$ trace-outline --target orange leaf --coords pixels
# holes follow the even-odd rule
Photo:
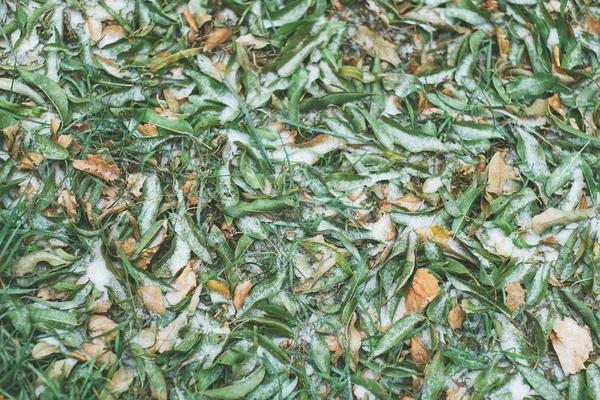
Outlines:
[[[234,292],[234,302],[233,302],[236,312],[240,308],[252,287],[254,286],[251,280],[248,280],[244,282],[237,285]]]
[[[405,297],[406,303],[406,313],[408,314],[421,313],[432,300],[439,295],[440,291],[438,284],[439,280],[426,269],[418,269],[412,282],[411,286],[407,292]]]
[[[89,173],[102,179],[105,181],[110,182],[117,180],[119,177],[120,172],[117,167],[109,164],[99,155],[88,155],[86,160],[77,160],[73,161],[73,168]]]

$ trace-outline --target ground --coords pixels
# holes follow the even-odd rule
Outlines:
[[[4,0],[0,8],[0,399],[58,398],[255,399],[600,399],[600,315],[599,173],[600,5],[594,0],[415,0],[173,1],[151,0]]]

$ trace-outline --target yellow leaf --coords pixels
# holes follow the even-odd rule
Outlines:
[[[231,297],[230,291],[228,287],[222,283],[216,280],[208,280],[206,283],[208,290],[222,295],[228,299]]]

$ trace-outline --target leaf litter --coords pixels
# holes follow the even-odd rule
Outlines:
[[[157,2],[108,0],[83,2],[8,2],[0,7],[0,319],[0,398],[183,398],[260,399],[283,398],[517,399],[600,398],[600,371],[597,352],[600,243],[597,78],[600,53],[600,9],[594,1],[452,1],[392,2],[380,0],[210,1]]]

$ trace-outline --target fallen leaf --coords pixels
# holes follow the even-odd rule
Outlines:
[[[99,155],[92,155],[88,154],[86,160],[73,160],[73,166],[75,169],[83,171],[89,173],[102,179],[105,181],[110,182],[117,180],[119,177],[120,172],[117,167],[109,164]]]
[[[188,24],[188,25],[193,32],[198,33],[199,31],[196,23],[189,9],[190,8],[186,8],[183,13],[185,19]]]
[[[120,393],[127,391],[137,374],[136,370],[132,368],[126,367],[121,367],[114,373],[111,379],[106,385],[100,395],[101,398],[109,400],[110,399],[116,399]]]
[[[433,225],[432,227],[422,227],[415,230],[419,239],[424,242],[432,242],[439,246],[442,251],[447,254],[453,256],[466,260],[473,263],[478,262],[469,253],[460,242],[453,237],[453,232],[444,229],[437,225]]]
[[[526,295],[525,291],[522,287],[519,282],[515,281],[510,283],[506,288],[507,295],[506,300],[506,304],[508,309],[512,312],[514,312],[520,308],[525,304],[525,295]]]
[[[207,280],[206,285],[209,290],[209,291],[217,293],[223,296],[228,299],[231,297],[230,291],[228,287],[224,284],[216,280]]]
[[[500,51],[500,54],[506,56],[510,50],[510,43],[506,38],[506,34],[503,33],[497,26],[496,31],[496,37]]]
[[[136,173],[132,173],[127,176],[127,189],[131,195],[135,198],[141,197],[143,191],[143,187],[146,177],[142,173],[138,172]]]
[[[71,191],[67,189],[68,190],[62,190],[58,198],[58,203],[62,205],[69,220],[73,223],[77,223],[77,202],[75,197]]]
[[[250,33],[245,35],[241,36],[235,40],[237,44],[243,47],[251,47],[257,49],[261,49],[269,45],[269,41],[263,39],[257,38]]]
[[[233,35],[233,31],[229,29],[225,28],[217,28],[211,32],[208,36],[204,48],[204,52],[210,52],[216,47],[224,43]]]
[[[166,310],[163,299],[162,292],[158,286],[140,286],[136,291],[142,296],[142,300],[148,311],[153,312],[160,314],[165,314]]]
[[[410,348],[409,353],[410,351],[411,358],[415,363],[420,364],[426,364],[429,360],[430,356],[429,352],[420,339],[416,337],[412,337],[410,340]]]
[[[182,271],[178,277],[173,285],[174,291],[167,293],[165,297],[169,305],[173,306],[177,304],[185,298],[189,292],[195,288],[197,284],[196,273],[193,267],[200,263],[196,260],[191,260],[188,264]]]
[[[294,288],[294,292],[300,292],[314,288],[320,278],[336,265],[337,261],[336,261],[335,257],[330,254],[321,254],[322,258],[313,266],[315,270],[314,274],[308,278],[300,285]]]
[[[467,392],[467,388],[463,387],[456,387],[450,386],[446,391],[446,400],[461,400],[465,398]]]
[[[138,125],[137,129],[143,136],[148,137],[155,137],[160,135],[156,126],[152,124],[141,124],[139,125]]]
[[[398,66],[401,62],[396,50],[396,46],[384,38],[378,33],[371,30],[365,26],[360,26],[357,30],[354,36],[355,39],[358,43],[371,57],[375,57],[378,55],[381,60],[388,62],[394,66]]]
[[[586,16],[580,24],[581,29],[596,36],[600,37],[600,21],[599,21],[594,18],[589,14],[586,15]]]
[[[595,211],[596,207],[591,207],[586,209],[575,211],[565,211],[554,208],[549,208],[540,214],[533,217],[531,227],[534,232],[541,235],[548,229],[557,225],[566,225],[584,219],[589,218]]]
[[[553,327],[553,331],[550,336],[553,346],[565,375],[571,375],[576,373],[585,368],[584,362],[588,360],[591,351],[593,351],[593,346],[590,331],[587,326],[579,326],[576,321],[571,318],[567,318],[556,322]]]
[[[460,305],[456,304],[450,311],[448,315],[448,321],[449,325],[453,331],[454,330],[461,329],[464,319],[464,313]]]
[[[236,310],[239,310],[249,292],[253,288],[253,284],[251,280],[246,280],[246,281],[237,285],[234,291],[234,299],[233,303]]]
[[[31,352],[31,356],[35,359],[40,359],[52,354],[58,353],[62,352],[60,348],[57,344],[42,340],[35,345]]]
[[[106,27],[102,31],[102,37],[97,44],[98,47],[101,48],[116,42],[122,38],[126,36],[124,29],[119,25],[111,25]]]
[[[60,128],[60,123],[59,121],[55,119],[51,119],[50,124],[50,129],[52,136],[53,139],[56,140],[58,132]]]
[[[398,199],[387,201],[391,204],[405,209],[411,212],[417,212],[421,210],[425,205],[425,200],[413,194],[406,194],[401,197],[397,198]]]
[[[89,318],[88,324],[88,334],[93,338],[100,337],[105,337],[109,340],[113,340],[116,336],[118,332],[113,332],[107,335],[104,335],[108,332],[118,327],[116,323],[107,317],[99,315],[94,315]]]
[[[102,28],[103,30],[102,22],[92,18],[87,18],[87,24],[90,35],[90,38],[95,42],[97,42],[101,39],[102,35]]]
[[[493,156],[488,166],[488,183],[486,187],[486,192],[491,195],[498,196],[502,196],[505,191],[505,184],[516,177],[517,171],[512,167],[506,164],[503,153],[498,151]]]
[[[57,144],[58,144],[63,147],[66,148],[70,145],[73,139],[73,135],[71,134],[67,134],[69,135],[62,135],[58,136],[57,140]]]
[[[178,317],[165,327],[161,328],[157,333],[156,342],[153,348],[154,352],[162,353],[166,351],[172,350],[175,345],[176,339],[178,338],[179,332],[187,322],[187,317],[186,313],[181,313]]]
[[[438,284],[439,282],[437,278],[430,273],[427,269],[422,268],[417,270],[410,287],[405,295],[406,303],[406,314],[421,313],[433,299],[439,295],[440,291]]]
[[[362,342],[361,336],[359,331],[356,326],[358,319],[355,312],[348,325],[347,332],[347,340],[349,345],[351,358],[351,368],[354,372],[358,366],[359,356],[359,352]]]
[[[20,170],[36,170],[43,161],[44,157],[40,154],[36,152],[28,152],[23,154],[20,159],[20,164],[16,167]]]

